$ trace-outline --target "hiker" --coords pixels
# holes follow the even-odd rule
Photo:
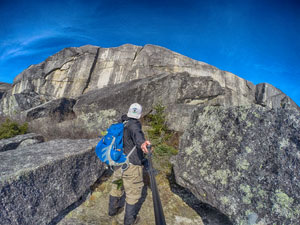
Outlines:
[[[144,153],[148,153],[147,147],[151,143],[145,139],[141,124],[139,120],[142,113],[142,106],[137,103],[135,103],[130,106],[127,115],[122,115],[120,123],[126,121],[125,123],[123,137],[123,143],[124,153],[127,154],[136,146],[136,148],[129,157],[129,167],[122,170],[121,166],[116,168],[115,168],[112,181],[112,189],[109,198],[109,216],[114,216],[122,211],[124,204],[124,197],[126,196],[125,214],[124,219],[124,225],[130,225],[135,223],[137,219],[137,215],[140,209],[142,204],[145,199],[142,200],[142,193],[144,185],[143,178],[143,165],[146,161],[144,157]],[[124,188],[120,188],[120,182],[123,187]]]

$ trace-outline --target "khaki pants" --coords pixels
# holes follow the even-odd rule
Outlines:
[[[121,168],[118,168],[118,169],[114,171],[112,182],[112,189],[110,193],[111,196],[117,197],[121,197],[125,190],[126,196],[126,202],[131,205],[132,205],[136,204],[141,197],[144,184],[143,181],[143,167],[138,165],[134,165],[130,164],[128,169],[122,173],[122,172]],[[113,182],[119,180],[122,179],[123,181],[123,185],[124,189],[120,187],[118,190],[118,185]]]

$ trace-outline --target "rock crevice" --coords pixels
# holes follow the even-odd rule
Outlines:
[[[100,48],[98,48],[96,53],[95,58],[90,71],[89,74],[86,84],[86,85],[83,89],[82,94],[84,94],[86,89],[87,89],[90,83],[91,77],[94,71],[97,61],[99,54]]]
[[[16,149],[22,147],[28,146],[34,144],[40,143],[44,141],[44,137],[38,134],[30,133],[23,135],[19,135],[11,138],[5,139],[0,140],[0,152],[2,152]]]

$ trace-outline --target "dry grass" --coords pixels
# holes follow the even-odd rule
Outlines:
[[[88,139],[97,138],[99,134],[99,133],[94,131],[90,131],[81,123],[74,119],[68,120],[66,120],[62,122],[52,121],[54,120],[48,118],[44,118],[42,119],[38,119],[30,122],[29,125],[29,132],[32,132],[40,134],[44,136],[44,137],[47,141],[57,139]]]

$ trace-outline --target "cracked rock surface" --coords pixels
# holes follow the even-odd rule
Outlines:
[[[20,135],[7,139],[1,139],[0,142],[0,152],[9,151],[7,150],[12,150],[23,147],[39,143],[44,141],[44,137],[41,135],[33,133],[27,133],[29,134]]]

